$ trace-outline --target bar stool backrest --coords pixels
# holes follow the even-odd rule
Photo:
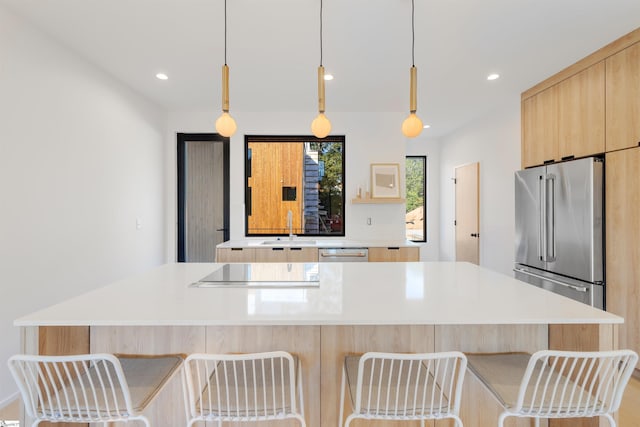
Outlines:
[[[297,360],[289,353],[282,351],[246,354],[191,354],[185,361],[185,374],[187,386],[187,396],[190,424],[201,420],[233,421],[253,421],[296,418],[305,426],[302,408],[301,372],[296,370]],[[296,391],[299,391],[300,409],[296,400]]]
[[[638,356],[634,351],[626,350],[595,352],[572,352],[549,350],[543,350],[532,355],[521,383],[516,405],[509,410],[526,416],[546,418],[553,417],[588,417],[615,412],[619,409],[623,393],[638,360]]]
[[[451,352],[416,354],[385,353],[369,352],[360,357],[358,371],[356,393],[353,413],[389,419],[436,419],[443,418],[450,414],[457,415],[459,412],[462,387],[467,361],[465,356],[458,352]]]
[[[119,360],[111,354],[90,354],[88,355],[62,356],[48,356],[16,355],[9,359],[10,371],[21,393],[27,414],[34,419],[62,422],[102,422],[118,420],[124,420],[134,412],[130,393]]]

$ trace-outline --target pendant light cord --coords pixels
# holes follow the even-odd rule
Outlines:
[[[224,64],[227,65],[227,0],[224,0]]]
[[[415,15],[415,0],[412,0],[412,66],[416,67],[415,66]]]
[[[320,66],[322,66],[323,62],[323,21],[322,17],[323,13],[323,2],[324,1],[320,0]]]

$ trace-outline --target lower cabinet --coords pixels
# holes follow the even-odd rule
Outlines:
[[[271,247],[269,248],[265,248],[255,249],[255,262],[318,262],[318,249],[314,247]]]
[[[619,325],[619,347],[631,349],[640,353],[640,310],[638,310],[638,302],[640,298],[640,230],[640,160],[640,147],[607,153],[605,161],[606,169],[606,189],[605,193],[606,231],[606,310],[625,318],[624,324]]]
[[[254,248],[238,247],[236,248],[218,248],[216,262],[224,263],[233,262],[245,263],[256,262],[318,262],[318,247],[272,247]],[[369,247],[369,262],[416,262],[420,260],[419,247]]]
[[[261,262],[318,262],[318,249],[314,247],[281,247],[249,248],[239,247],[237,248],[218,248],[216,261],[221,263],[236,262],[242,263]]]
[[[369,262],[412,262],[420,260],[419,249],[418,247],[369,247]]]
[[[239,263],[246,262],[246,263],[255,262],[256,255],[255,253],[256,249],[252,248],[236,247],[238,248],[217,248],[216,255],[216,262],[220,263],[239,262]]]

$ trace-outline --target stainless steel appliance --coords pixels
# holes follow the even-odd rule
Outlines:
[[[319,262],[368,262],[368,248],[324,248],[319,250]]]
[[[515,222],[516,226],[515,271],[516,278],[599,308],[605,309],[604,295],[603,214],[603,159],[591,157],[522,170],[515,173]]]

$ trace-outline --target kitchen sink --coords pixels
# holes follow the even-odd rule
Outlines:
[[[260,243],[262,245],[279,246],[312,246],[317,244],[316,240],[295,240],[291,241],[286,239],[282,239],[280,240],[266,240]]]

